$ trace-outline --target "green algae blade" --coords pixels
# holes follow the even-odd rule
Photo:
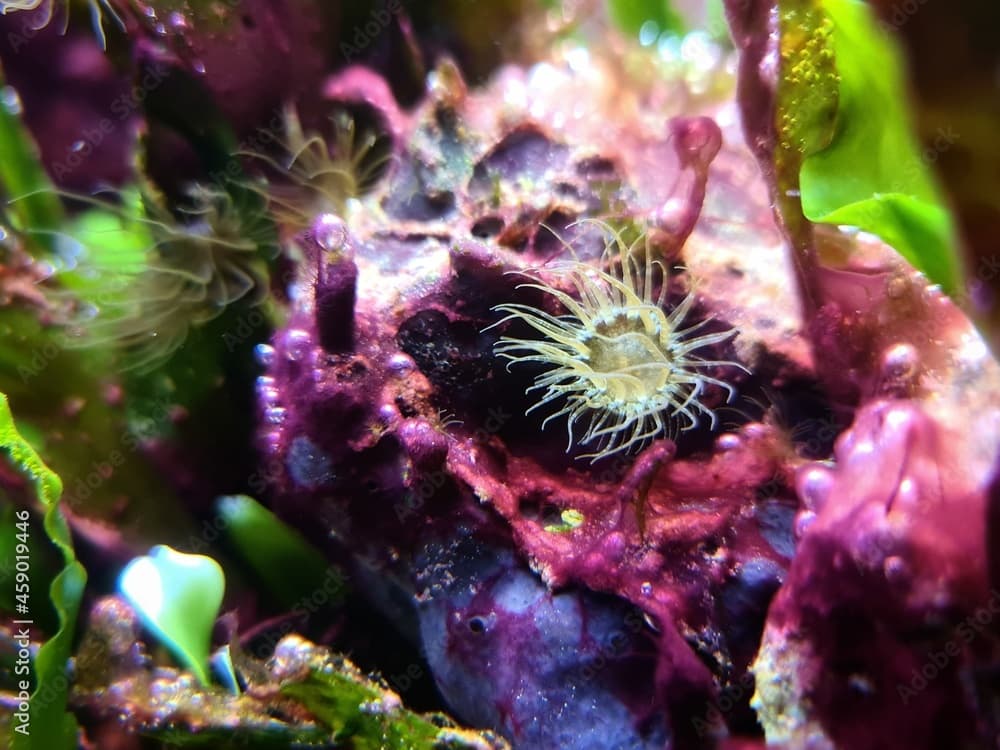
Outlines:
[[[27,733],[19,732],[15,723],[12,744],[13,750],[70,750],[77,746],[77,725],[75,716],[67,711],[69,681],[66,670],[71,651],[75,628],[86,579],[86,571],[76,559],[67,522],[59,507],[62,490],[62,480],[47,467],[34,449],[17,431],[5,395],[0,394],[0,447],[12,467],[33,485],[36,494],[45,509],[44,528],[49,538],[62,554],[65,565],[52,582],[49,592],[50,598],[59,618],[59,629],[38,650],[33,666],[35,689],[31,696],[29,713],[30,721]]]

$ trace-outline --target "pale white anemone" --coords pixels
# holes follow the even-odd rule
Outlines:
[[[540,339],[501,337],[493,350],[512,364],[533,362],[550,366],[528,390],[544,392],[528,412],[564,398],[562,407],[543,421],[542,427],[552,420],[567,415],[568,452],[575,442],[595,450],[580,456],[596,460],[615,453],[638,449],[656,437],[698,427],[700,417],[708,417],[714,429],[716,416],[700,399],[708,383],[726,390],[730,402],[736,393],[731,385],[706,373],[710,368],[745,367],[733,361],[701,358],[695,351],[724,342],[736,334],[734,329],[695,336],[711,319],[682,327],[696,299],[691,291],[669,313],[664,310],[667,292],[667,273],[644,234],[628,244],[619,233],[601,222],[596,222],[608,235],[600,268],[573,258],[545,267],[546,277],[565,280],[577,291],[574,296],[545,281],[540,270],[526,274],[536,281],[518,286],[536,289],[554,297],[567,311],[558,317],[529,305],[509,303],[496,306],[494,310],[508,315],[494,325],[520,319],[543,335]],[[586,425],[577,441],[578,423]]]
[[[5,15],[11,12],[24,11],[32,11],[42,8],[42,16],[36,20],[35,29],[41,29],[48,25],[54,14],[55,5],[61,0],[0,0],[0,15]],[[106,12],[120,27],[124,29],[124,22],[108,0],[86,0],[90,12],[94,30],[102,47],[106,47],[106,40],[103,25],[103,18]],[[65,10],[64,33],[69,19],[69,0],[64,0]]]

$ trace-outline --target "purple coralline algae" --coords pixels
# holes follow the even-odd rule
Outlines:
[[[977,334],[949,301],[875,238],[830,228],[815,238],[821,260],[805,271],[820,297],[802,305],[789,246],[772,213],[767,184],[743,140],[735,101],[706,102],[674,83],[621,87],[622,71],[576,49],[529,69],[503,68],[482,89],[469,89],[448,61],[429,75],[426,99],[410,112],[396,104],[372,72],[352,67],[324,85],[328,100],[383,126],[392,153],[371,193],[346,202],[342,215],[321,214],[295,239],[301,253],[288,323],[261,352],[259,439],[273,506],[350,565],[365,594],[420,646],[447,706],[466,722],[498,730],[520,748],[705,748],[725,738],[758,735],[793,747],[942,748],[943,737],[977,737],[975,670],[990,650],[980,624],[966,642],[962,622],[990,600],[985,550],[986,495],[997,447],[1000,375]],[[737,334],[708,348],[709,371],[738,394],[708,383],[698,396],[717,416],[687,431],[668,430],[638,449],[590,462],[579,445],[567,452],[565,417],[542,427],[545,411],[526,413],[538,397],[526,392],[545,365],[506,368],[493,349],[501,335],[531,336],[531,328],[514,320],[497,327],[496,305],[525,304],[552,316],[566,314],[550,295],[523,285],[526,272],[562,289],[546,265],[569,258],[598,267],[606,239],[587,217],[637,231],[670,267],[667,309],[694,291],[690,323]]]

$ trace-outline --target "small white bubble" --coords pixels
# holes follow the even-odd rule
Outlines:
[[[640,28],[639,33],[639,41],[642,46],[649,46],[655,43],[660,34],[660,30],[656,21],[650,19],[644,22]]]
[[[910,377],[916,373],[920,360],[919,354],[915,347],[907,343],[900,343],[892,346],[883,352],[881,364],[882,376],[889,378],[905,378]]]
[[[99,311],[96,305],[89,304],[83,304],[79,309],[78,317],[81,322],[92,320],[97,317]]]
[[[283,424],[287,413],[283,407],[269,407],[264,410],[264,418],[267,423],[277,426]]]
[[[657,51],[662,60],[668,63],[674,63],[678,61],[680,57],[680,50],[681,40],[678,36],[671,34],[662,34],[657,41]]]
[[[291,329],[285,333],[285,356],[290,361],[298,361],[305,357],[311,348],[311,338],[308,332],[300,329]]]
[[[0,102],[8,114],[16,116],[21,114],[23,110],[22,102],[18,93],[13,87],[7,86],[0,89]]]
[[[274,347],[267,344],[257,344],[254,349],[254,355],[257,363],[263,367],[268,367],[274,362]]]
[[[567,63],[572,70],[577,73],[586,72],[590,67],[590,55],[586,47],[578,46],[567,51],[565,55]]]
[[[282,438],[282,432],[279,430],[271,430],[263,434],[263,441],[269,452],[276,452],[281,444]]]
[[[809,528],[816,520],[816,513],[808,510],[801,510],[796,516],[794,524],[794,534],[797,539],[802,539],[807,532]]]
[[[681,58],[697,70],[706,73],[717,65],[721,56],[721,51],[704,31],[695,31],[686,35],[681,43],[680,50]]]
[[[280,397],[280,393],[275,383],[275,379],[271,377],[258,377],[256,384],[256,392],[259,399],[265,407],[271,406],[277,403]]]
[[[343,221],[338,217],[332,214],[323,214],[316,221],[314,229],[314,236],[318,244],[325,249],[331,251],[343,248],[347,241],[347,231]]]
[[[735,450],[741,446],[742,442],[741,438],[737,435],[732,433],[724,433],[717,438],[716,442],[716,446],[719,451],[724,452]]]
[[[414,366],[414,362],[408,355],[401,353],[397,353],[388,359],[388,369],[395,374],[404,374],[413,370]]]

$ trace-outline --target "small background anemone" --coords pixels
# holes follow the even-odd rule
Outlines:
[[[339,112],[329,118],[332,136],[330,141],[319,132],[304,129],[295,108],[287,105],[284,111],[285,140],[281,145],[284,153],[278,157],[254,151],[239,152],[244,156],[260,161],[267,169],[268,184],[262,188],[254,183],[249,186],[262,192],[277,222],[293,232],[306,229],[318,214],[333,213],[343,216],[346,212],[348,201],[368,191],[387,168],[390,157],[382,147],[378,136],[367,130],[359,134],[355,121],[347,112]]]
[[[501,337],[494,349],[496,355],[510,360],[508,364],[539,363],[548,367],[527,391],[544,391],[528,412],[565,397],[563,407],[543,420],[542,426],[559,417],[567,416],[568,452],[575,442],[595,449],[579,457],[596,459],[640,448],[658,436],[698,427],[700,416],[708,416],[714,428],[716,416],[701,398],[708,383],[726,389],[730,401],[736,393],[732,385],[706,373],[707,368],[744,366],[731,360],[701,358],[695,351],[724,342],[737,334],[734,329],[694,335],[712,321],[710,317],[683,328],[696,299],[692,290],[668,313],[664,310],[668,288],[668,273],[645,232],[628,242],[621,231],[601,222],[589,221],[607,234],[601,269],[576,259],[552,263],[544,272],[576,289],[575,297],[545,279],[540,270],[526,274],[537,281],[519,286],[538,290],[558,301],[568,313],[557,316],[528,305],[508,302],[493,309],[508,314],[494,326],[519,319],[544,336],[540,339]],[[578,420],[586,423],[582,436],[576,439]]]
[[[267,293],[267,262],[278,250],[269,237],[269,226],[261,214],[258,221],[239,210],[230,194],[215,187],[193,184],[187,190],[187,200],[172,213],[150,189],[122,191],[116,199],[75,195],[65,196],[98,210],[86,213],[79,225],[84,254],[81,264],[91,290],[80,290],[78,280],[70,291],[88,301],[72,315],[70,345],[85,346],[111,344],[122,353],[125,369],[144,370],[162,363],[185,341],[190,327],[210,321],[238,299],[257,305]]]

